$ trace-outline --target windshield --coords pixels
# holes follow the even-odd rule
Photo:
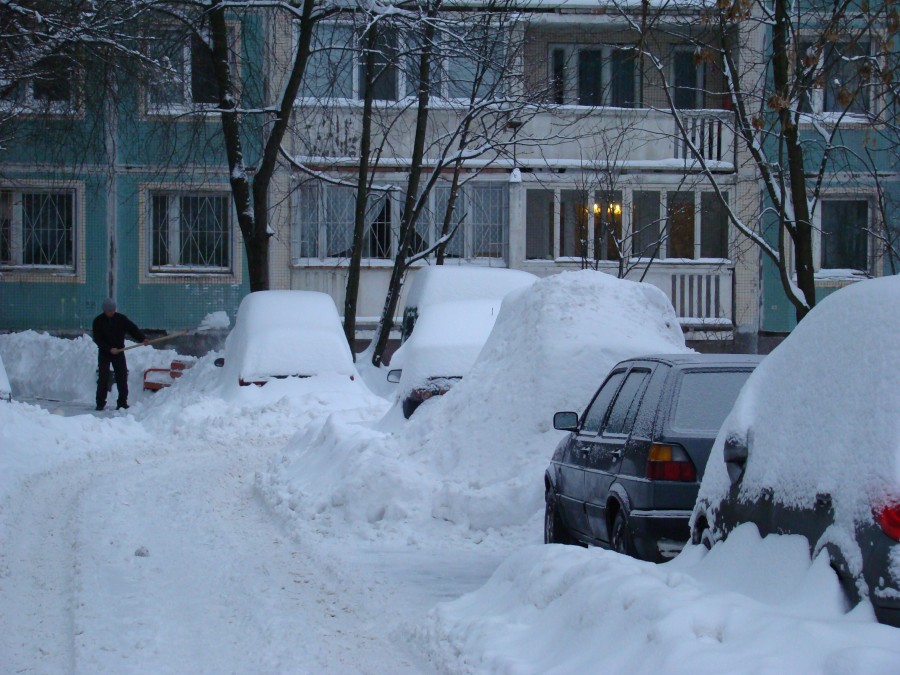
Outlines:
[[[748,370],[735,370],[699,371],[693,370],[682,373],[677,391],[677,395],[670,418],[670,426],[673,431],[695,434],[702,433],[716,434],[730,411],[743,385],[752,371]]]

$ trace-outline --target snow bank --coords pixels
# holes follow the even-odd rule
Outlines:
[[[97,381],[97,347],[87,335],[70,340],[57,338],[45,333],[28,331],[0,335],[0,356],[6,364],[13,396],[17,398],[39,398],[80,403],[92,406],[95,400]],[[148,346],[127,351],[129,403],[133,404],[147,397],[149,393],[143,391],[143,374],[145,369],[153,367],[168,368],[174,358],[192,361],[192,357],[179,356],[174,350],[156,349]],[[109,399],[115,401],[114,392]],[[135,344],[126,340],[126,345]]]
[[[540,534],[533,521],[543,505],[542,474],[562,433],[552,430],[552,414],[560,409],[582,410],[609,370],[620,360],[636,355],[687,351],[676,316],[665,295],[653,286],[620,280],[596,271],[558,274],[510,294],[503,302],[495,327],[470,373],[445,396],[426,402],[406,424],[394,413],[372,429],[333,421],[307,429],[259,479],[260,488],[272,503],[299,518],[314,520],[322,528],[337,532],[348,528],[364,536],[435,531],[428,523],[444,523],[459,536],[480,540],[491,531],[508,537],[511,528],[533,541]],[[452,535],[441,529],[442,538]]]
[[[771,488],[775,499],[789,506],[813,508],[817,492],[832,494],[836,522],[849,530],[855,520],[870,519],[872,506],[900,493],[900,412],[898,408],[898,385],[900,374],[900,276],[861,282],[832,294],[818,304],[782,344],[767,357],[748,380],[714,446],[698,497],[714,504],[727,494],[730,483],[722,456],[725,437],[750,438],[751,455],[742,483],[742,496],[755,501],[764,489]]]
[[[845,614],[841,591],[825,556],[810,562],[807,543],[802,537],[774,536],[761,539],[754,525],[744,525],[712,551],[690,546],[674,561],[659,566],[603,550],[554,545],[523,548],[503,563],[484,587],[457,600],[436,606],[415,636],[440,670],[457,673],[567,673],[590,672],[645,674],[762,673],[896,673],[900,657],[898,630],[873,623],[864,609]]]
[[[502,268],[491,268],[472,266],[441,265],[420,268],[416,270],[410,284],[405,306],[421,308],[438,303],[468,300],[479,300],[500,301],[505,295],[514,290],[531,285],[538,280],[536,276],[527,272]]]

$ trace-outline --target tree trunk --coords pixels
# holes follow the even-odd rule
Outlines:
[[[793,206],[793,214],[788,214],[794,219],[787,231],[792,233],[797,284],[806,302],[802,302],[790,288],[786,287],[788,297],[794,305],[798,322],[815,306],[815,288],[812,245],[812,230],[808,202],[803,148],[800,144],[799,133],[789,102],[792,96],[791,83],[790,45],[788,44],[790,20],[788,0],[775,0],[775,23],[773,27],[773,82],[778,104],[779,122],[788,155],[789,184],[788,189]],[[782,284],[790,284],[786,267],[788,263],[786,256],[781,256]],[[783,198],[787,204],[787,194]]]
[[[344,315],[344,333],[355,359],[356,312],[361,271],[361,262],[363,243],[365,232],[365,218],[369,192],[368,186],[369,157],[371,150],[371,137],[373,97],[376,61],[376,55],[374,49],[377,44],[378,22],[373,22],[365,34],[366,55],[364,68],[366,88],[364,100],[357,183],[357,189],[354,219],[354,231],[350,263],[345,294]]]
[[[399,303],[400,294],[407,270],[407,261],[415,230],[417,212],[415,206],[417,201],[424,154],[431,90],[430,67],[435,30],[433,19],[436,15],[440,4],[439,0],[428,9],[428,19],[425,24],[423,49],[419,62],[419,78],[416,125],[410,171],[400,229],[400,235],[395,260],[372,354],[372,364],[376,367],[380,367],[393,324],[393,317]]]

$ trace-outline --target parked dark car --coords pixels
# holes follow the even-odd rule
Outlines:
[[[676,556],[690,537],[689,520],[709,453],[718,431],[744,383],[762,358],[757,356],[696,354],[647,356],[623,361],[613,368],[580,419],[576,412],[558,412],[554,417],[554,428],[572,432],[560,442],[545,474],[545,543],[596,544],[649,561],[662,561]]]

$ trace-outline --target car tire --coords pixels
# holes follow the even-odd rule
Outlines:
[[[627,515],[621,506],[617,511],[614,519],[611,531],[610,540],[611,548],[615,551],[622,554],[635,557],[635,550],[631,538],[628,523]]]
[[[545,497],[544,540],[544,544],[570,544],[574,543],[565,526],[559,514],[558,500],[556,493],[551,490],[547,490]]]

